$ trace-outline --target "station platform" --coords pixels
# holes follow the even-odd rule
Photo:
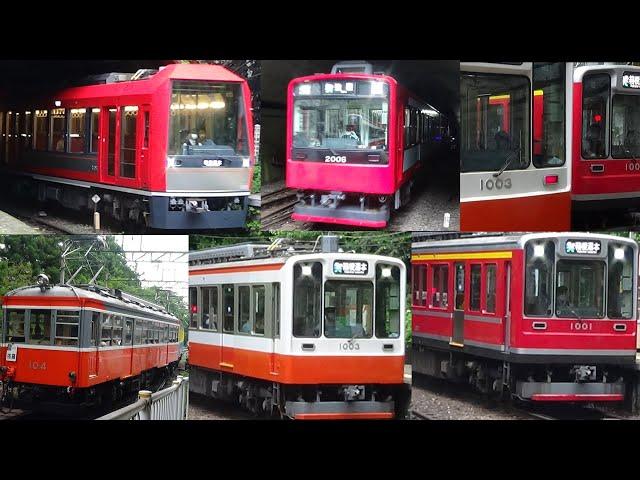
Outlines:
[[[0,210],[0,234],[36,234],[41,233],[37,229],[30,226],[12,216],[7,213]]]

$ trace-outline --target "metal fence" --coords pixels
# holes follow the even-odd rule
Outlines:
[[[136,402],[97,419],[98,420],[188,420],[189,392],[189,381],[188,377],[179,376],[173,382],[172,386],[160,391],[153,393],[147,390],[143,390],[139,392],[139,398]]]

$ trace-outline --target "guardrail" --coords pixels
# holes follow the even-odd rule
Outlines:
[[[98,420],[188,420],[189,392],[189,381],[188,377],[179,376],[173,382],[172,386],[160,391],[153,393],[147,390],[141,390],[139,393],[139,399],[134,403],[96,419]]]

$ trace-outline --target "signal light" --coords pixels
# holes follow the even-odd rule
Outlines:
[[[598,114],[595,114],[593,118],[594,118],[594,121],[600,123],[602,119],[602,115]]]
[[[544,177],[544,184],[547,185],[558,184],[559,180],[559,179],[558,175],[548,175]]]
[[[192,305],[191,310],[192,313],[197,313],[197,305]]]

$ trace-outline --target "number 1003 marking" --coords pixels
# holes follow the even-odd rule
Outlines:
[[[482,179],[480,181],[480,191],[489,190],[496,190],[511,189],[512,185],[510,178],[503,179],[497,178],[495,179],[490,179],[486,180]]]

